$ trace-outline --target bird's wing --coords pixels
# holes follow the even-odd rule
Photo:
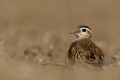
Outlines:
[[[68,51],[68,58],[74,62],[78,61],[82,61],[81,60],[85,62],[86,63],[92,64],[96,66],[101,66],[102,65],[104,61],[104,57],[101,49],[98,47],[92,42],[82,42],[80,43],[72,43]]]
[[[98,47],[92,42],[89,44],[92,44],[86,47],[84,47],[84,50],[86,50],[83,56],[84,61],[87,63],[93,64],[97,66],[103,65],[104,61],[104,56],[102,50]]]

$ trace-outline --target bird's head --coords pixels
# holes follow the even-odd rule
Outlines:
[[[73,32],[69,34],[75,34],[77,38],[81,39],[85,39],[90,38],[92,37],[91,30],[88,26],[83,25],[79,25],[81,26],[78,26],[76,30]]]

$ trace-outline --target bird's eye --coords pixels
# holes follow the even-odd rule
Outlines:
[[[86,32],[86,29],[82,29],[83,32]]]

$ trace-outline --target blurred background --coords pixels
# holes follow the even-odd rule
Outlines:
[[[3,80],[34,80],[32,79],[41,80],[62,80],[66,79],[73,80],[77,80],[81,79],[86,80],[107,80],[105,79],[114,80],[119,80],[120,78],[120,65],[119,67],[120,63],[119,61],[118,64],[106,69],[107,70],[98,70],[94,69],[90,70],[83,67],[80,67],[70,72],[59,65],[64,65],[65,57],[66,54],[70,44],[75,38],[75,36],[68,34],[70,32],[74,30],[75,30],[76,26],[81,25],[86,25],[90,27],[91,27],[93,36],[92,39],[98,45],[102,48],[105,54],[106,60],[116,53],[120,53],[119,50],[120,45],[119,43],[120,39],[119,35],[120,33],[119,28],[120,30],[120,4],[119,6],[120,1],[118,0],[62,0],[44,0],[46,1],[40,0],[0,0],[0,66],[0,79]],[[70,74],[70,73],[74,73],[75,74]]]

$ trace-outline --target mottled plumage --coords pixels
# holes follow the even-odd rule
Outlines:
[[[77,35],[77,39],[75,40],[71,44],[67,54],[67,56],[71,62],[72,64],[76,63],[76,62],[79,63],[79,62],[84,62],[84,63],[90,64],[95,66],[103,66],[104,63],[104,56],[102,50],[94,42],[92,42],[90,38],[91,38],[91,33],[89,33],[89,32],[87,33],[87,31],[86,31],[86,34]],[[83,25],[79,27],[77,31],[78,31],[77,34],[78,34],[79,31],[79,34],[84,32],[81,31],[81,28],[82,28],[82,30],[84,29],[86,29],[86,28],[90,30],[90,28],[87,27],[83,28],[84,26]],[[88,35],[90,35],[88,36]],[[79,30],[80,30],[80,31]],[[81,32],[80,31],[81,31]],[[87,36],[86,36],[87,35]],[[82,37],[81,37],[82,36]]]
[[[86,63],[91,64],[97,66],[102,66],[104,62],[104,56],[102,51],[99,47],[95,46],[97,45],[90,40],[88,39],[84,39],[82,40],[78,40],[73,42],[70,47],[68,51],[68,58],[73,62],[84,61]]]

